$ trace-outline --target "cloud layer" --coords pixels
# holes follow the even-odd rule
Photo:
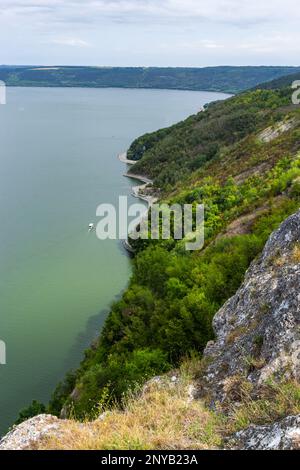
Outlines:
[[[251,0],[208,0],[17,0],[0,0],[0,63],[122,65],[160,65],[199,66],[225,64],[297,64],[300,46],[300,10],[295,0]]]

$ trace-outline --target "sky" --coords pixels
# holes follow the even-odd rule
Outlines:
[[[219,65],[299,65],[300,49],[300,8],[297,0],[125,0],[0,0],[0,64],[128,66],[190,66],[197,67]]]

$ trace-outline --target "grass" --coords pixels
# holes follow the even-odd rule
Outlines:
[[[124,412],[116,408],[107,412],[99,418],[92,422],[79,423],[75,421],[66,421],[62,427],[62,433],[44,439],[39,445],[39,450],[54,449],[71,450],[75,449],[82,450],[115,450],[184,449],[197,449],[218,448],[221,444],[221,436],[218,431],[220,424],[220,418],[210,411],[206,409],[203,403],[197,400],[191,400],[188,393],[190,385],[185,371],[177,383],[173,383],[169,378],[160,383],[152,382],[139,397],[133,396],[127,399]]]
[[[130,395],[123,404],[123,410],[114,407],[99,416],[93,421],[80,423],[74,420],[63,421],[59,431],[43,439],[38,445],[38,450],[148,450],[152,449],[163,450],[213,449],[222,448],[224,438],[253,424],[271,424],[289,415],[300,414],[300,384],[294,381],[280,383],[270,380],[254,393],[252,384],[241,376],[228,377],[226,388],[228,400],[225,407],[213,412],[206,407],[203,401],[191,399],[190,392],[194,380],[205,371],[208,363],[195,355],[183,361],[180,370],[176,372],[176,382],[171,379],[172,373],[158,380],[150,381],[139,395]]]
[[[294,262],[298,264],[299,262],[300,264],[300,243],[297,243],[294,248],[292,258]]]
[[[242,336],[247,333],[247,327],[245,326],[240,326],[230,332],[227,337],[227,343],[230,344],[234,344],[235,340],[241,336]]]
[[[251,386],[247,383],[241,386],[241,401],[238,406],[234,404],[231,406],[228,414],[229,418],[226,424],[226,432],[229,434],[246,428],[252,424],[262,425],[271,424],[290,415],[296,415],[300,413],[300,385],[295,381],[290,381],[278,383],[273,380],[269,380],[260,390],[257,396],[253,399]]]

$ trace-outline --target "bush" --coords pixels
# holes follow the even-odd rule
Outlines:
[[[46,408],[44,404],[39,402],[35,400],[33,400],[31,405],[23,409],[19,412],[19,415],[15,423],[15,424],[19,424],[28,419],[40,414],[42,414],[46,412]]]
[[[87,371],[77,385],[77,398],[73,403],[69,400],[71,413],[78,419],[87,418],[91,418],[98,413],[100,406],[103,410],[113,405],[116,401],[120,403],[124,397],[129,391],[134,392],[138,390],[143,383],[157,373],[163,373],[170,369],[170,364],[167,359],[167,355],[158,349],[138,349],[129,354],[121,356],[117,354],[112,354],[105,364],[96,364]]]

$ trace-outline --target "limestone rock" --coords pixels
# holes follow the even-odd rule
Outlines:
[[[64,423],[63,421],[52,415],[42,414],[25,421],[19,425],[13,427],[11,431],[0,440],[0,450],[31,450],[35,448],[35,444],[42,438],[47,436],[48,434],[55,435],[60,435],[60,429]]]
[[[252,426],[235,434],[228,442],[230,448],[234,449],[251,450],[300,450],[300,415],[295,416],[290,416],[282,420],[271,425],[263,426]]]
[[[270,142],[278,137],[285,132],[286,132],[293,128],[296,124],[296,120],[294,119],[288,119],[290,120],[283,121],[279,123],[278,123],[274,126],[269,127],[262,132],[261,132],[258,139],[264,143],[266,143]]]
[[[210,395],[212,404],[216,401],[221,402],[225,400],[232,385],[238,377],[243,377],[256,387],[260,386],[270,377],[300,380],[300,210],[283,222],[279,229],[271,235],[259,259],[254,261],[246,274],[244,282],[235,295],[227,301],[214,317],[213,325],[216,336],[216,340],[207,345],[204,355],[209,361],[205,376],[199,386],[200,395]]]

